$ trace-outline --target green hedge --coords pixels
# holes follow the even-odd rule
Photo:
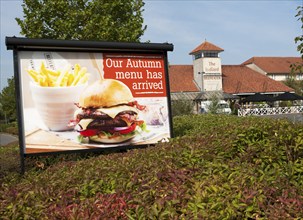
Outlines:
[[[32,158],[32,166],[22,178],[12,171],[2,178],[0,192],[0,216],[5,219],[192,219],[303,219],[303,125],[293,124],[284,120],[273,120],[256,117],[240,118],[232,116],[208,115],[193,115],[174,118],[174,131],[176,136],[168,143],[160,143],[153,147],[131,150],[127,152],[93,156],[86,156],[79,160],[69,160],[67,156],[39,158]]]
[[[0,123],[0,132],[2,132],[9,133],[14,135],[18,135],[18,127],[17,122],[12,122],[7,124],[5,123]]]

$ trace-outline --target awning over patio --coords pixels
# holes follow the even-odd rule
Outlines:
[[[274,97],[275,102],[276,101],[288,101],[286,100],[290,101],[299,100],[303,100],[303,97],[294,93],[286,92],[285,93],[278,95],[280,96]]]
[[[249,96],[244,99],[240,100],[240,103],[256,102],[261,102],[265,101],[268,102],[272,102],[276,100],[272,97],[259,93],[255,93],[254,95]]]

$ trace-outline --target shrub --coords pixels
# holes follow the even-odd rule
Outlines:
[[[4,124],[0,124],[0,132],[2,132],[9,133],[14,135],[18,135],[18,127],[17,122],[13,122],[6,124],[2,123]]]
[[[0,216],[5,219],[140,219],[303,219],[303,124],[293,124],[285,120],[273,120],[260,117],[253,117],[241,118],[233,116],[208,114],[180,116],[174,118],[174,131],[176,136],[167,143],[160,143],[153,147],[141,149],[135,149],[120,153],[99,154],[71,159],[67,156],[52,156],[33,158],[32,167],[27,167],[27,171],[23,178],[8,172],[0,182]],[[34,164],[45,164],[38,167]]]
[[[211,101],[209,105],[208,104],[209,113],[213,114],[217,114],[219,109],[219,105],[220,97],[218,95],[214,94],[211,97],[210,101]]]
[[[193,109],[194,105],[192,101],[190,100],[184,99],[186,98],[180,98],[182,99],[172,101],[172,107],[171,105],[172,110],[172,114],[173,116],[177,116],[193,114]]]

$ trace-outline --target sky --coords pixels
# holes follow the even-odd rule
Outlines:
[[[206,40],[224,49],[220,55],[222,64],[227,65],[237,65],[255,56],[300,56],[295,43],[294,38],[302,34],[301,24],[295,16],[297,12],[297,7],[303,5],[303,0],[145,0],[144,13],[143,11],[144,24],[147,25],[147,29],[141,38],[141,42],[163,43],[167,42],[174,45],[174,52],[168,52],[168,60],[170,64],[192,64],[192,57],[188,54],[195,48]],[[6,49],[5,40],[6,36],[10,37],[14,36],[23,37],[20,33],[20,28],[15,20],[16,17],[23,18],[22,1],[16,0],[0,0],[1,30],[1,42],[0,46],[1,52],[0,75],[0,92],[7,84],[7,79],[12,77],[13,73],[13,55],[12,51]]]

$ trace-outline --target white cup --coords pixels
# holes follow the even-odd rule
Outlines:
[[[87,84],[78,85],[74,86],[66,87],[42,87],[31,82],[30,83],[30,88],[35,107],[45,125],[49,130],[56,131],[64,131],[74,129],[68,126],[69,121],[73,119],[74,113],[77,108],[74,104],[79,102],[79,98],[81,93]]]

